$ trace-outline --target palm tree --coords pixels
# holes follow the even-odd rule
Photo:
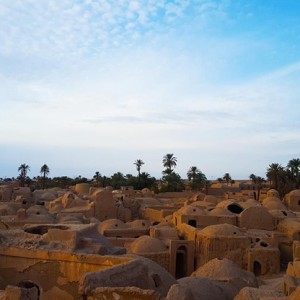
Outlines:
[[[136,168],[138,172],[138,179],[139,189],[140,187],[140,180],[141,172],[140,174],[141,168],[144,163],[141,159],[137,159],[134,163],[136,166]]]
[[[94,177],[93,175],[93,180],[94,178],[96,182],[96,186],[99,187],[101,178],[101,175],[99,171],[96,171]]]
[[[284,172],[284,169],[280,164],[276,163],[271,163],[267,169],[267,171],[266,175],[268,179],[272,184],[274,189],[278,190],[279,185],[280,177],[282,177]]]
[[[40,172],[43,177],[43,185],[42,183],[43,189],[44,189],[46,185],[46,177],[49,173],[50,171],[49,167],[45,164],[41,167]]]
[[[300,186],[300,159],[296,158],[298,159],[293,159],[289,161],[287,165],[287,169],[291,172],[292,179],[295,183],[297,190]]]
[[[163,158],[163,166],[166,168],[163,172],[163,174],[169,175],[173,173],[174,170],[171,168],[173,167],[175,168],[177,164],[177,159],[178,158],[174,157],[173,153],[171,154],[166,154]]]
[[[18,169],[18,170],[20,173],[19,178],[21,182],[21,185],[24,186],[27,175],[27,172],[30,171],[30,167],[24,163],[25,164],[21,164]]]
[[[207,180],[206,176],[195,166],[191,166],[187,173],[188,180],[189,178],[191,188],[194,189],[198,188],[199,189],[205,186],[205,183]]]
[[[255,193],[254,195],[255,199],[259,201],[261,188],[263,187],[263,185],[266,181],[265,179],[259,176],[257,176],[253,174],[252,173],[249,177],[252,181],[254,185],[255,183],[257,190],[257,198]]]
[[[192,168],[191,166],[187,173],[187,176],[189,180],[195,180],[197,175],[197,173],[201,172],[200,171],[196,166],[192,166]]]
[[[223,177],[223,180],[225,180],[227,184],[228,187],[229,183],[232,179],[229,173],[225,173]]]

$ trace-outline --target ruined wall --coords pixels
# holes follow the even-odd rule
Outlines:
[[[14,248],[0,248],[0,272],[2,279],[0,289],[4,289],[8,285],[13,285],[17,286],[22,282],[29,280],[34,283],[39,287],[43,299],[79,299],[78,292],[79,282],[82,276],[88,272],[93,272],[98,270],[110,268],[113,266],[129,262],[132,260],[128,258],[109,256],[101,256],[84,254],[74,254],[62,252],[51,252],[43,250],[33,250]]]
[[[250,247],[251,243],[250,239],[245,237],[207,237],[198,233],[196,243],[196,251],[198,251],[196,254],[197,264],[197,268],[203,265],[210,260],[216,258],[227,258],[233,261],[242,268],[243,266],[243,258],[246,252],[246,250]]]

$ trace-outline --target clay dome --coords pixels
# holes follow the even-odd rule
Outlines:
[[[28,214],[39,215],[49,215],[49,213],[47,209],[43,206],[39,205],[35,205],[33,206],[32,206],[26,210],[27,215]]]
[[[179,214],[186,215],[205,215],[205,214],[204,210],[199,207],[188,205],[186,205],[184,206],[177,211]]]
[[[279,194],[277,190],[273,189],[271,189],[267,191],[267,197],[274,197],[279,198]]]
[[[196,202],[192,202],[190,205],[195,207],[204,208],[210,207],[214,207],[216,206],[208,202],[202,201],[194,201]]]
[[[145,188],[141,190],[142,195],[150,195],[151,196],[152,195],[152,191],[149,189],[147,188]]]
[[[268,211],[270,212],[269,213],[271,214],[275,217],[295,217],[295,214],[288,210],[272,209]]]
[[[138,238],[130,245],[130,253],[136,253],[134,254],[143,253],[163,252],[168,250],[167,246],[160,240],[149,236],[142,236]]]
[[[159,238],[162,239],[173,239],[177,240],[179,239],[178,232],[177,228],[172,226],[167,225],[169,224],[163,224],[166,226],[158,226],[160,225],[156,226],[159,227]]]
[[[197,193],[191,196],[190,200],[193,201],[203,201],[206,196],[204,193],[200,192]]]
[[[203,201],[209,203],[216,205],[217,203],[217,198],[215,196],[209,195],[207,195],[205,196]]]
[[[122,221],[118,219],[109,219],[102,222],[98,225],[98,232],[99,232],[103,235],[105,230],[118,229],[123,228],[127,228],[126,224]]]
[[[219,237],[224,236],[230,238],[235,237],[239,237],[244,236],[244,235],[239,228],[233,225],[227,224],[219,224],[217,225],[211,225],[206,227],[200,231],[201,235],[203,235],[209,237]]]
[[[194,272],[193,272],[191,276],[198,276],[207,278],[215,280],[226,281],[231,281],[234,279],[239,279],[240,281],[244,281],[244,285],[255,287],[257,287],[257,283],[254,273],[246,271],[242,269],[232,261],[226,258],[220,259],[216,258],[211,260],[204,265],[200,267]]]
[[[244,202],[239,202],[240,205],[244,208],[259,206],[261,206],[261,205],[257,200],[253,199],[248,199]]]
[[[287,210],[287,209],[284,204],[283,204],[279,198],[273,197],[266,197],[263,202],[263,206],[270,210],[278,209],[281,210]]]
[[[300,197],[300,189],[297,189],[292,191],[288,194],[291,196],[295,196]]]
[[[215,208],[210,211],[209,211],[208,215],[213,216],[232,216],[235,214],[231,212],[225,208],[222,208],[218,207],[216,208]]]
[[[46,192],[44,193],[40,196],[41,201],[42,200],[49,201],[55,200],[57,198],[55,194],[51,192]]]
[[[131,222],[127,222],[126,225],[127,225],[131,228],[149,228],[150,226],[150,222],[148,220],[144,220],[140,219],[139,220],[135,220]]]

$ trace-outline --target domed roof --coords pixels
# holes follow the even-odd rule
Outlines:
[[[98,225],[98,232],[99,232],[103,235],[105,230],[118,229],[123,228],[127,228],[126,224],[122,221],[118,219],[109,219],[102,222]]]
[[[291,196],[296,196],[300,197],[300,189],[297,189],[292,191],[288,194]]]
[[[271,189],[267,191],[267,197],[275,197],[279,198],[279,194],[277,190],[273,189]]]
[[[275,217],[295,217],[295,213],[294,215],[291,211],[287,210],[273,209],[272,209],[268,211],[270,212],[269,213],[273,215]]]
[[[128,222],[125,224],[131,228],[149,228],[150,226],[150,222],[148,220],[144,220],[140,219],[139,220],[135,220],[131,222]]]
[[[226,208],[227,206],[231,204],[235,204],[235,201],[231,199],[226,199],[228,200],[224,200],[220,202],[215,206],[218,208]]]
[[[226,258],[220,259],[216,258],[211,260],[204,265],[200,267],[194,272],[193,271],[192,276],[198,276],[208,278],[214,280],[226,281],[231,280],[235,278],[239,278],[240,280],[244,280],[245,282],[250,283],[250,286],[257,286],[257,282],[254,273],[246,271],[242,269],[236,264],[232,261]]]
[[[284,204],[283,204],[279,198],[273,197],[266,197],[263,202],[263,206],[270,210],[278,209],[281,210],[287,210],[287,209]]]
[[[203,201],[206,196],[204,193],[200,192],[193,194],[190,199],[192,200],[190,201]]]
[[[240,205],[244,208],[259,206],[261,206],[261,205],[257,200],[253,199],[248,199],[244,202],[239,202]]]
[[[206,227],[200,231],[200,234],[209,237],[220,237],[222,236],[230,238],[235,237],[241,237],[245,236],[238,227],[228,224],[220,224],[216,225],[211,225]]]
[[[208,203],[215,204],[216,206],[217,202],[217,198],[215,196],[209,195],[207,195],[205,196],[203,201]]]
[[[177,211],[179,214],[186,215],[205,215],[205,214],[204,210],[199,207],[188,205],[186,205],[184,206]]]
[[[55,194],[56,193],[50,192],[47,192],[43,193],[40,197],[40,199],[44,200],[49,201],[55,200],[57,198]]]
[[[129,251],[136,254],[141,253],[163,252],[168,250],[167,246],[160,240],[149,236],[141,236],[131,243]]]
[[[141,191],[142,194],[148,194],[153,192],[151,190],[147,188],[143,188]]]
[[[179,238],[178,231],[176,227],[170,226],[167,224],[163,224],[166,226],[157,226],[159,229],[159,238],[162,239],[174,239],[178,240]]]
[[[232,216],[235,214],[231,212],[225,208],[222,208],[218,207],[216,208],[215,208],[210,211],[209,211],[208,215],[215,216]]]
[[[45,215],[49,215],[49,213],[47,209],[43,206],[39,205],[34,205],[30,207],[26,210],[27,215],[28,214]]]

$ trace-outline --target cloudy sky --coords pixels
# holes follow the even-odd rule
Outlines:
[[[71,0],[0,0],[0,177],[16,177],[18,166],[24,162],[30,166],[30,178],[39,175],[39,169],[45,162],[50,168],[50,176],[84,176],[91,178],[96,171],[108,176],[118,171],[135,174],[134,160],[141,159],[146,163],[141,170],[157,177],[161,176],[163,155],[173,152],[178,160],[176,171],[184,178],[189,167],[195,165],[210,179],[221,177],[228,171],[234,179],[246,179],[252,173],[263,176],[269,163],[277,162],[285,166],[291,158],[300,158],[300,1],[295,0]]]

